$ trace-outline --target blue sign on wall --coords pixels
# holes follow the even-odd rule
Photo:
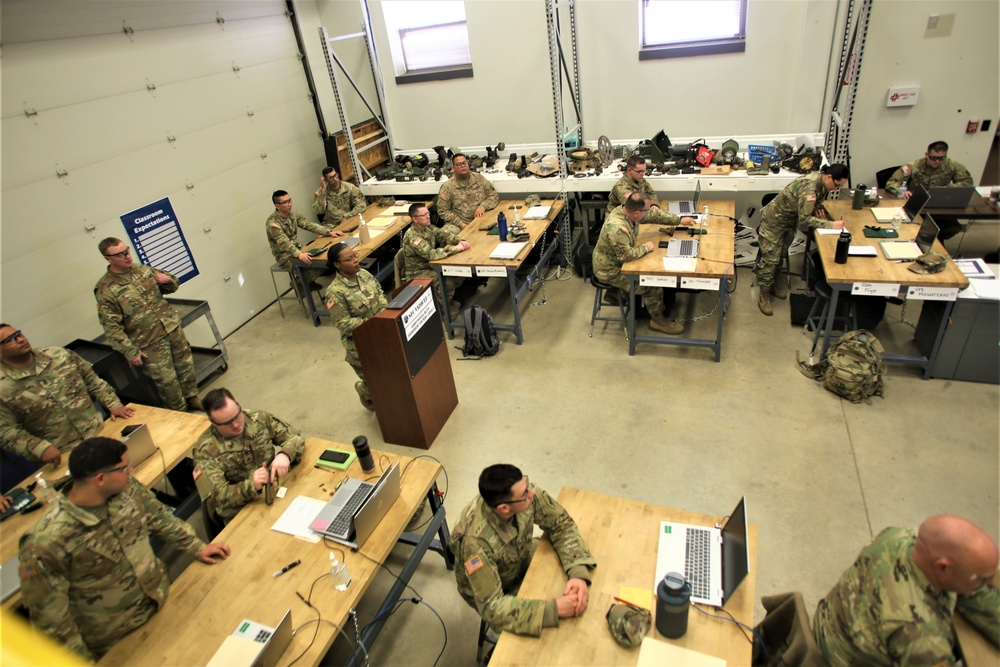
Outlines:
[[[181,285],[200,274],[196,265],[179,223],[168,198],[164,198],[120,217],[140,262],[175,275]]]

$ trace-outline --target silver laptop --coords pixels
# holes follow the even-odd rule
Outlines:
[[[367,540],[400,494],[400,474],[398,461],[384,471],[375,484],[349,477],[334,494],[309,526],[312,530],[328,537],[339,543],[358,549]]]
[[[931,215],[923,215],[921,226],[914,240],[885,240],[880,242],[885,258],[891,261],[907,262],[915,260],[922,255],[930,252],[934,242],[939,234],[939,228]]]
[[[749,556],[746,500],[743,496],[722,529],[665,521],[660,523],[660,535],[654,588],[668,572],[680,572],[692,586],[691,601],[722,607],[749,572]]]
[[[277,664],[293,638],[294,634],[290,608],[285,613],[278,625],[274,629],[246,618],[242,620],[233,633],[228,635],[212,659],[207,663],[207,667],[271,667]]]
[[[698,258],[699,241],[695,239],[670,239],[668,243],[666,258]]]
[[[20,590],[20,577],[18,571],[20,562],[19,557],[16,555],[0,566],[0,602],[4,602],[9,598]]]
[[[130,463],[133,468],[137,467],[156,452],[157,448],[153,441],[147,425],[143,424],[125,426],[121,432],[121,440],[127,447]]]
[[[913,222],[927,203],[930,195],[926,189],[921,185],[917,185],[912,191],[911,196],[902,207],[882,207],[880,206],[871,208],[872,213],[878,222],[889,223],[894,221],[907,222]]]
[[[696,185],[693,200],[681,201],[672,201],[668,203],[668,212],[676,215],[688,217],[697,215],[701,192],[700,179]]]

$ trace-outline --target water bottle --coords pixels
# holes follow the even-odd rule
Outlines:
[[[854,210],[862,210],[864,205],[866,193],[866,186],[860,183],[855,189],[853,197],[852,208]]]
[[[666,574],[657,587],[656,618],[655,624],[658,632],[667,638],[676,639],[686,634],[690,604],[691,586],[680,573],[672,572]]]
[[[508,232],[507,222],[505,214],[503,212],[499,212],[497,219],[499,236],[501,241],[506,240]]]
[[[346,563],[340,563],[333,552],[329,554],[331,565],[331,574],[336,590],[341,592],[346,591],[351,581],[351,578],[347,568]]]
[[[359,230],[359,237],[362,243],[368,244],[371,240],[371,239],[367,224],[364,219],[363,215],[360,215]]]
[[[35,474],[36,484],[35,493],[37,500],[45,504],[54,503],[57,498],[55,491],[49,485],[47,481],[42,477],[42,473]]]
[[[372,472],[375,468],[375,464],[366,436],[360,435],[353,439],[352,443],[355,449],[358,460],[364,472]]]
[[[899,188],[897,198],[900,199],[905,199],[907,192],[907,182],[904,181]]]
[[[835,253],[835,263],[844,264],[848,262],[849,251],[852,237],[845,227],[838,237]]]

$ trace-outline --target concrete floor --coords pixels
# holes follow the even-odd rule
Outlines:
[[[742,493],[747,496],[749,519],[758,526],[757,596],[799,589],[811,612],[864,544],[885,526],[917,526],[927,515],[961,513],[998,537],[998,432],[998,386],[937,380],[923,381],[915,368],[892,363],[884,399],[852,406],[799,373],[794,359],[797,350],[807,355],[811,339],[789,324],[788,301],[777,301],[772,319],[758,313],[750,270],[741,269],[725,325],[722,362],[714,363],[708,350],[644,345],[630,358],[621,329],[599,323],[592,338],[587,335],[594,290],[574,276],[547,281],[524,310],[524,345],[505,332],[498,356],[480,361],[458,361],[460,338],[450,344],[460,404],[427,454],[438,457],[448,472],[446,504],[451,524],[474,494],[480,469],[495,462],[512,462],[554,496],[565,485],[718,515],[729,513]],[[285,320],[273,305],[228,338],[229,371],[210,386],[227,386],[244,406],[269,410],[309,434],[345,443],[364,433],[373,447],[412,455],[422,452],[383,443],[374,414],[361,408],[336,330],[326,319],[318,329],[287,303]],[[440,664],[474,665],[478,617],[457,595],[454,579],[437,556],[429,554],[411,583],[447,626],[447,645]],[[440,622],[425,605],[405,605],[389,620],[372,654],[372,664],[432,664],[445,641]],[[891,304],[877,333],[890,350],[908,346],[913,331],[900,321],[900,308]],[[495,281],[475,297],[501,321],[511,321],[507,289]],[[673,317],[697,317],[712,310],[714,293],[680,297]],[[383,572],[366,599],[375,600],[392,584],[392,576]],[[397,573],[409,550],[398,546],[387,565]],[[688,329],[707,337],[715,326],[714,315]],[[359,611],[362,626],[377,611],[371,604]],[[913,308],[905,319],[917,321]],[[758,601],[756,621],[764,615]]]

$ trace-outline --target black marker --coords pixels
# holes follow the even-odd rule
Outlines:
[[[291,569],[299,565],[301,561],[300,560],[296,560],[278,571],[274,573],[273,578],[276,578],[280,576]]]

